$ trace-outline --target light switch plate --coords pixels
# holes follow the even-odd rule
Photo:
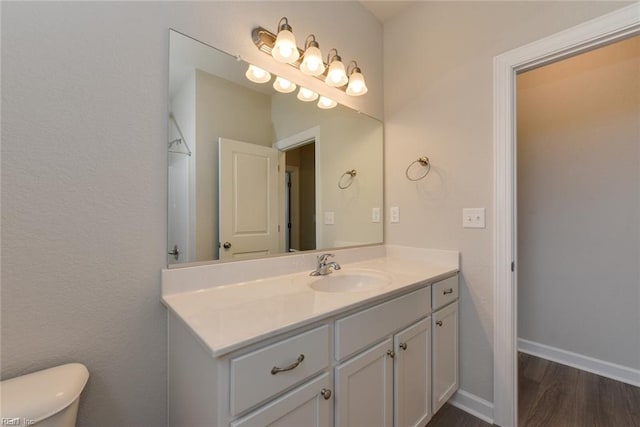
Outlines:
[[[372,222],[375,223],[379,223],[381,220],[380,216],[381,212],[380,208],[379,207],[376,207],[372,208]]]
[[[328,211],[324,213],[324,224],[327,225],[333,225],[334,223],[334,212],[330,211]]]
[[[398,223],[400,222],[399,215],[399,207],[391,207],[390,210],[390,222],[393,223]]]
[[[463,228],[486,228],[485,219],[485,208],[463,208]]]

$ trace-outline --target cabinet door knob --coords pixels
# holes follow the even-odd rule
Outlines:
[[[438,326],[442,326],[443,324],[444,323],[440,320],[438,320],[437,322],[436,320],[436,325]]]
[[[403,342],[404,343],[400,343],[399,346],[402,350],[407,350],[407,344]]]
[[[453,293],[453,289],[452,288],[448,288],[450,289],[447,289],[443,291],[443,295],[445,295]]]
[[[272,375],[275,375],[280,372],[283,372],[292,370],[296,368],[302,363],[305,358],[304,354],[300,354],[296,362],[286,367],[282,368],[275,366],[270,371]]]
[[[320,393],[323,397],[326,400],[330,399],[332,395],[332,393],[330,389],[323,388]]]
[[[387,353],[388,356],[393,359],[395,356],[395,352],[392,350],[388,350]]]

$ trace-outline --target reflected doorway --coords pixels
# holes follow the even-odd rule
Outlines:
[[[315,139],[285,152],[285,218],[284,222],[286,251],[292,252],[316,249],[316,176]]]

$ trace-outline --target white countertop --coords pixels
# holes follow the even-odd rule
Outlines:
[[[386,256],[342,265],[342,269],[331,274],[336,276],[363,269],[372,270],[387,277],[388,284],[371,290],[335,293],[315,291],[309,285],[316,277],[309,277],[309,271],[179,293],[164,295],[162,300],[168,308],[187,325],[214,357],[218,357],[242,347],[273,336],[329,317],[356,307],[402,293],[427,282],[434,282],[458,272],[458,263],[432,263],[427,260],[393,258]]]

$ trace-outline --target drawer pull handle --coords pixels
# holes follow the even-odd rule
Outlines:
[[[441,327],[443,324],[444,323],[440,320],[438,320],[437,322],[436,320],[436,325]]]
[[[402,350],[407,350],[407,344],[403,342],[404,343],[400,343],[399,346]]]
[[[443,291],[443,295],[451,294],[453,293],[453,289],[452,288],[448,288],[450,289],[447,289]]]
[[[323,388],[320,393],[323,397],[326,400],[330,399],[332,395],[332,393],[330,389]]]
[[[395,352],[392,350],[388,350],[387,353],[388,356],[393,359],[395,356]]]
[[[303,361],[305,357],[304,354],[300,354],[300,355],[297,360],[297,361],[287,367],[281,368],[274,366],[271,370],[271,375],[275,375],[280,372],[283,372],[292,370],[298,367]]]

